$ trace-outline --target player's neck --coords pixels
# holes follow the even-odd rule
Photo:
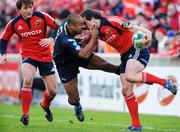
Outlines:
[[[27,18],[22,15],[21,15],[24,20],[28,20],[28,18]]]

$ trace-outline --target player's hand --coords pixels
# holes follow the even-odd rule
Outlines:
[[[84,41],[88,40],[91,36],[91,34],[89,30],[82,30],[84,31],[80,34],[74,36],[75,39],[80,39],[78,40]]]
[[[142,48],[148,47],[151,43],[152,37],[152,33],[149,31],[148,30],[145,34],[145,35],[142,42]]]
[[[92,38],[97,39],[99,34],[98,26],[98,22],[94,20],[96,19],[92,18],[91,21],[92,25],[93,26],[89,27],[91,35],[92,35]]]
[[[3,66],[7,64],[8,62],[7,56],[5,54],[1,56],[0,57],[0,65]]]
[[[54,46],[55,44],[55,43],[54,39],[50,37],[51,38],[47,38],[41,39],[42,40],[38,43],[43,47],[48,47],[50,45]]]

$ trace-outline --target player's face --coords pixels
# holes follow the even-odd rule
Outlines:
[[[98,25],[99,22],[98,21],[100,20],[92,18],[91,20],[87,20],[84,18],[86,24],[89,29],[91,29],[96,25],[98,28],[99,26],[98,27],[99,23]]]
[[[26,19],[27,19],[32,17],[33,11],[33,5],[32,4],[28,5],[23,4],[20,10],[19,11],[19,12],[25,20]]]
[[[84,19],[79,19],[77,23],[76,23],[74,27],[76,35],[77,34],[81,34],[84,28],[85,30],[86,26]]]

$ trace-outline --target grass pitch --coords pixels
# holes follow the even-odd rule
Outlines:
[[[67,109],[58,107],[54,107],[52,108],[54,115],[54,120],[53,122],[49,122],[45,119],[43,110],[42,110],[40,106],[33,105],[31,108],[30,113],[30,122],[28,126],[23,126],[21,122],[19,121],[21,116],[21,106],[19,105],[10,105],[0,104],[0,132],[128,132],[127,127],[128,127],[130,123],[130,119],[129,114],[125,113],[113,112],[99,112],[91,110],[86,110],[84,111],[85,115],[85,121],[83,122],[79,122],[74,115],[73,107],[72,109]],[[180,132],[180,117],[167,116],[145,115],[140,115],[140,117],[142,124],[143,128],[143,132]]]

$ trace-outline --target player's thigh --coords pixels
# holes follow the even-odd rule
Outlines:
[[[22,66],[22,73],[23,83],[28,85],[32,85],[33,80],[37,70],[34,66],[28,63],[23,63]]]
[[[57,84],[56,75],[54,74],[50,75],[48,75],[42,76],[43,82],[44,80],[45,85],[48,90],[53,92],[54,93],[58,92],[57,91]]]
[[[103,66],[107,64],[107,61],[106,61],[102,58],[94,54],[91,58],[89,62],[88,67],[90,69],[101,69],[99,70],[103,69]]]
[[[128,74],[135,74],[142,71],[142,69],[143,71],[145,67],[142,63],[135,59],[129,59],[126,64],[126,66],[125,73]]]
[[[133,91],[134,83],[128,82],[126,78],[126,76],[123,72],[121,75],[120,73],[120,78],[122,86],[122,92],[124,96],[126,96],[130,95]]]
[[[70,81],[63,84],[67,94],[68,94],[68,96],[75,98],[79,98],[78,84],[78,82],[77,77],[75,78]]]

